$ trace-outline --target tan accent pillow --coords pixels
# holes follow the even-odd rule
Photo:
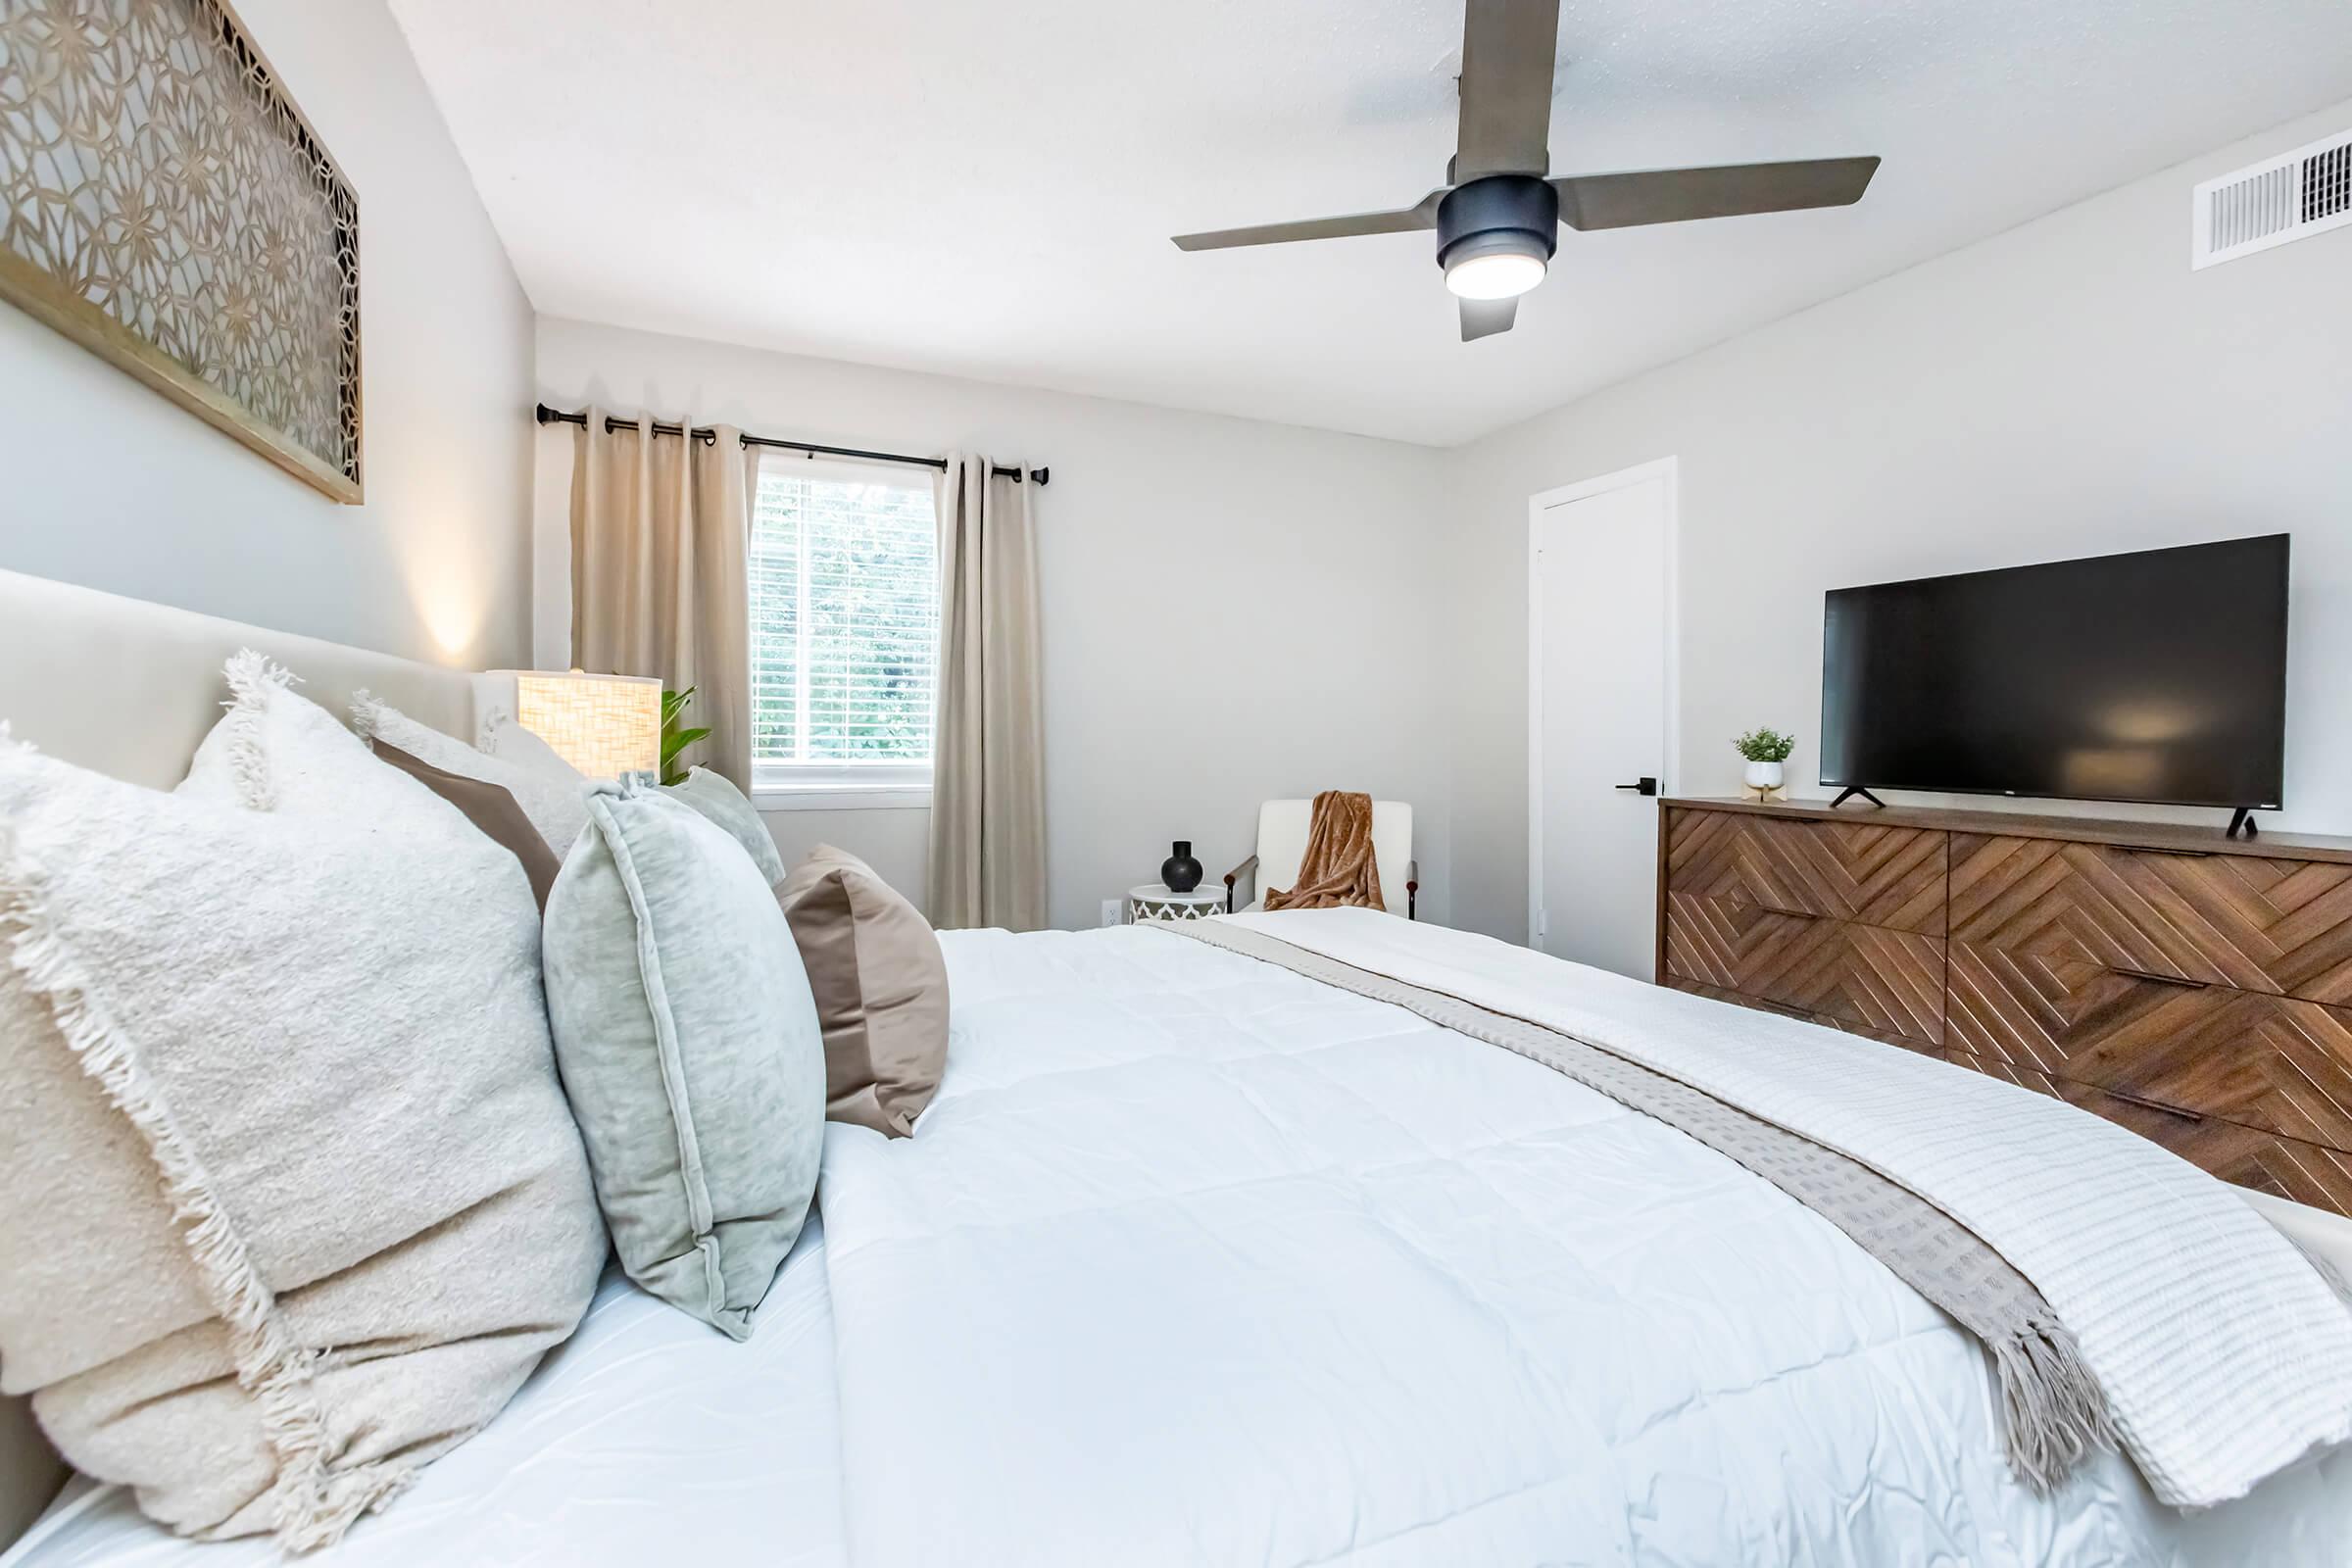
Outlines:
[[[508,789],[559,859],[567,854],[588,819],[582,797],[588,782],[546,746],[510,745],[505,753],[493,756],[420,723],[365,692],[357,693],[351,708],[352,727],[362,738],[386,741],[432,766]],[[504,732],[494,725],[495,738],[506,739]]]
[[[937,1090],[949,1047],[949,979],[938,938],[926,918],[854,855],[820,844],[788,876],[776,891],[802,956],[824,1033],[828,1117],[906,1137]]]
[[[521,864],[538,907],[544,912],[549,891],[563,864],[507,788],[431,766],[379,737],[368,743],[377,758],[415,778],[460,811],[490,840],[511,852]]]

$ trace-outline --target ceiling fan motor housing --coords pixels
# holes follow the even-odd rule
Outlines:
[[[1438,262],[1442,270],[1481,254],[1503,253],[1538,256],[1547,263],[1557,249],[1558,196],[1544,179],[1526,175],[1503,174],[1484,177],[1453,188],[1443,197],[1437,213]]]

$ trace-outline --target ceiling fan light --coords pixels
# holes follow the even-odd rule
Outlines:
[[[1447,289],[1457,297],[1474,300],[1495,300],[1513,298],[1528,292],[1542,282],[1547,270],[1543,256],[1516,249],[1498,249],[1453,259],[1444,272]]]
[[[1556,245],[1558,196],[1544,180],[1523,175],[1494,175],[1452,188],[1442,198],[1438,212],[1438,260],[1450,292],[1464,300],[1493,301],[1514,298],[1540,285]]]

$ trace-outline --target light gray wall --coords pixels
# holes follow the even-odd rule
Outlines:
[[[1526,534],[1530,495],[1671,454],[1681,459],[1681,726],[1685,794],[1733,793],[1740,765],[1728,738],[1757,723],[1799,731],[1790,779],[1815,779],[1822,594],[1835,586],[2276,531],[2294,534],[2285,827],[2352,832],[2352,230],[2340,230],[2199,273],[2188,269],[2190,194],[2197,181],[2352,125],[2352,103],[2067,209],[1487,438],[1453,453],[1451,558],[1454,922],[1516,939],[1525,938]]]
[[[1213,877],[1250,853],[1258,802],[1340,786],[1414,803],[1425,910],[1446,911],[1448,817],[1444,647],[1455,633],[1436,587],[1448,547],[1441,486],[1449,456],[1434,449],[1110,401],[841,364],[546,318],[539,324],[539,386],[551,405],[642,409],[832,444],[924,453],[964,447],[1053,469],[1038,502],[1046,718],[1050,920],[1059,926],[1097,924],[1101,901],[1154,879],[1171,841],[1186,837]],[[567,656],[569,429],[543,432],[538,453],[538,661],[561,667]],[[926,813],[868,810],[770,815],[788,856],[822,837],[868,858],[895,886],[919,891]]]
[[[509,664],[527,656],[531,311],[383,0],[239,0],[239,14],[357,189],[361,201],[366,505],[345,508],[24,315],[0,304],[0,566],[432,662],[474,666]]]
[[[761,812],[788,868],[823,843],[843,848],[864,859],[884,881],[905,894],[919,906],[926,903],[929,811],[925,809],[880,808],[848,810],[796,808]]]

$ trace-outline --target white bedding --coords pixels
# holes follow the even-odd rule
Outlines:
[[[363,1520],[339,1548],[299,1560],[341,1568],[424,1568],[428,1565],[542,1565],[546,1568],[662,1568],[685,1562],[746,1568],[836,1568],[845,1562],[822,1225],[811,1219],[761,1307],[753,1339],[738,1345],[609,1272],[575,1337],[551,1355],[487,1430],[430,1466],[384,1514]],[[122,1490],[78,1481],[0,1562],[4,1568],[284,1568],[269,1537],[203,1545],[180,1540],[143,1518]]]
[[[2108,1454],[2056,1499],[2036,1499],[2012,1481],[1996,1438],[1982,1353],[1962,1333],[1829,1225],[1719,1155],[1528,1060],[1267,965],[1153,932],[948,933],[956,1028],[946,1082],[911,1141],[830,1127],[822,1206],[742,1346],[608,1278],[586,1324],[495,1422],[326,1558],[338,1568],[420,1564],[1779,1564],[2330,1565],[2352,1564],[2352,1460],[2342,1450],[2297,1464],[2239,1502],[2190,1517],[2160,1507],[2125,1459]],[[277,1559],[263,1540],[202,1547],[171,1539],[104,1489],[55,1510],[0,1568],[255,1568]]]
[[[1531,1061],[1268,965],[1134,929],[1023,937],[969,932],[950,941],[956,1028],[946,1082],[910,1143],[829,1128],[824,1187],[841,1396],[847,1530],[859,1563],[1368,1563],[2341,1564],[2352,1560],[2352,1464],[2340,1450],[2296,1464],[2241,1501],[2189,1517],[2157,1505],[2126,1459],[2107,1453],[2056,1498],[2038,1499],[2012,1480],[1997,1443],[1983,1353],[1964,1334],[1829,1225],[1722,1156]]]
[[[2352,1311],[2307,1257],[2225,1185],[2158,1146],[2045,1095],[1831,1029],[1635,981],[1474,934],[1401,922],[1358,907],[1243,916],[1233,926],[1588,1041],[1864,1163],[1933,1201],[2032,1279],[2079,1343],[2134,1461],[2161,1501],[2201,1508],[2235,1499],[2294,1459],[2352,1438]]]

